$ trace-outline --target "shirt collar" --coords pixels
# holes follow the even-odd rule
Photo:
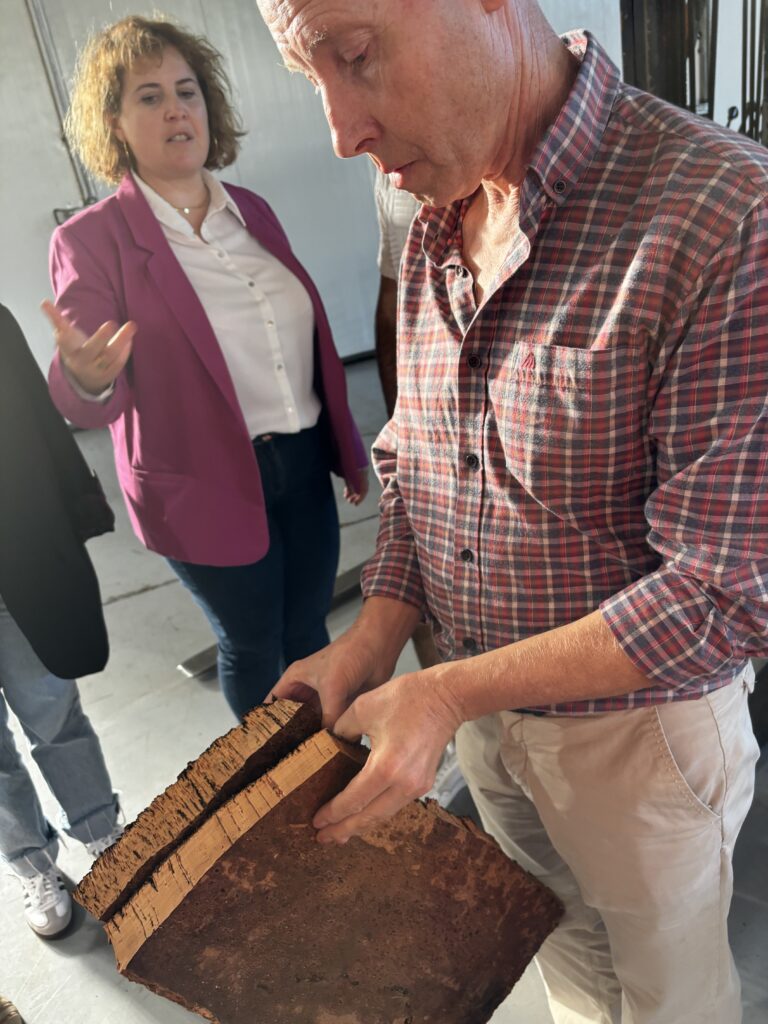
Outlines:
[[[575,31],[561,37],[572,53],[582,61],[570,94],[557,119],[547,132],[529,165],[529,171],[538,177],[544,190],[557,205],[564,204],[600,147],[620,85],[620,73],[604,50],[589,32]]]
[[[558,207],[565,203],[599,148],[619,89],[620,79],[619,71],[599,44],[589,32],[575,31],[564,34],[561,39],[581,62],[572,89],[556,120],[549,128],[530,161],[520,200],[520,216],[522,225],[529,204],[542,190]],[[418,217],[424,228],[423,249],[428,258],[438,266],[454,263],[461,243],[460,227],[470,199],[462,199],[444,208],[423,207]]]
[[[194,236],[194,231],[191,225],[179,212],[136,174],[132,172],[135,183],[145,197],[154,215],[161,224],[188,236]],[[245,226],[245,221],[235,201],[217,178],[206,169],[202,170],[203,179],[210,192],[210,202],[205,220],[226,208]]]

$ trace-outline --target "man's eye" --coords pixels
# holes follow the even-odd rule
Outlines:
[[[367,58],[368,54],[368,50],[366,49],[349,61],[350,66],[355,68],[359,68],[365,65]]]

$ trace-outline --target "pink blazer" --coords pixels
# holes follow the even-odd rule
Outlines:
[[[84,428],[111,427],[118,476],[135,533],[149,549],[178,560],[220,566],[251,563],[267,553],[269,538],[258,465],[221,349],[193,288],[169,246],[161,228],[131,176],[127,174],[116,193],[75,216],[56,230],[51,241],[50,272],[58,308],[89,335],[108,319],[120,324],[132,318],[138,325],[131,359],[117,380],[113,395],[104,403],[87,402],[74,393],[56,353],[50,370],[49,387],[57,408],[73,423]],[[294,255],[277,218],[264,200],[244,188],[227,185],[252,235],[301,280],[313,301],[315,315],[315,388],[324,408],[320,418],[328,435],[334,471],[356,488],[360,469],[367,464],[365,450],[347,404],[345,375],[317,289]]]

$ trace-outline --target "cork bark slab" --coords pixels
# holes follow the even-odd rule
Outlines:
[[[502,854],[496,843],[471,824],[446,814],[435,803],[412,803],[389,822],[339,848],[318,845],[310,822],[315,811],[349,782],[362,765],[363,754],[320,731],[269,772],[224,803],[170,853],[106,925],[122,973],[218,1024],[486,1024],[562,914],[556,897]]]
[[[300,703],[280,699],[269,705],[257,707],[246,716],[242,724],[217,740],[141,813],[117,843],[103,854],[75,890],[74,898],[95,917],[107,921],[151,874],[154,868],[208,816],[236,792],[261,775],[321,727],[320,702]]]

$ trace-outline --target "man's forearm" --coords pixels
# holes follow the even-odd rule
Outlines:
[[[634,666],[615,639],[600,612],[596,612],[567,625],[470,659],[440,665],[426,671],[432,685],[442,690],[454,705],[461,721],[469,721],[494,712],[522,707],[549,705],[622,695],[649,686],[648,678]]]
[[[420,611],[413,605],[390,598],[373,596],[366,600],[357,619],[347,634],[366,646],[370,651],[376,665],[373,681],[375,685],[385,681],[391,676],[399,656],[420,619]]]

